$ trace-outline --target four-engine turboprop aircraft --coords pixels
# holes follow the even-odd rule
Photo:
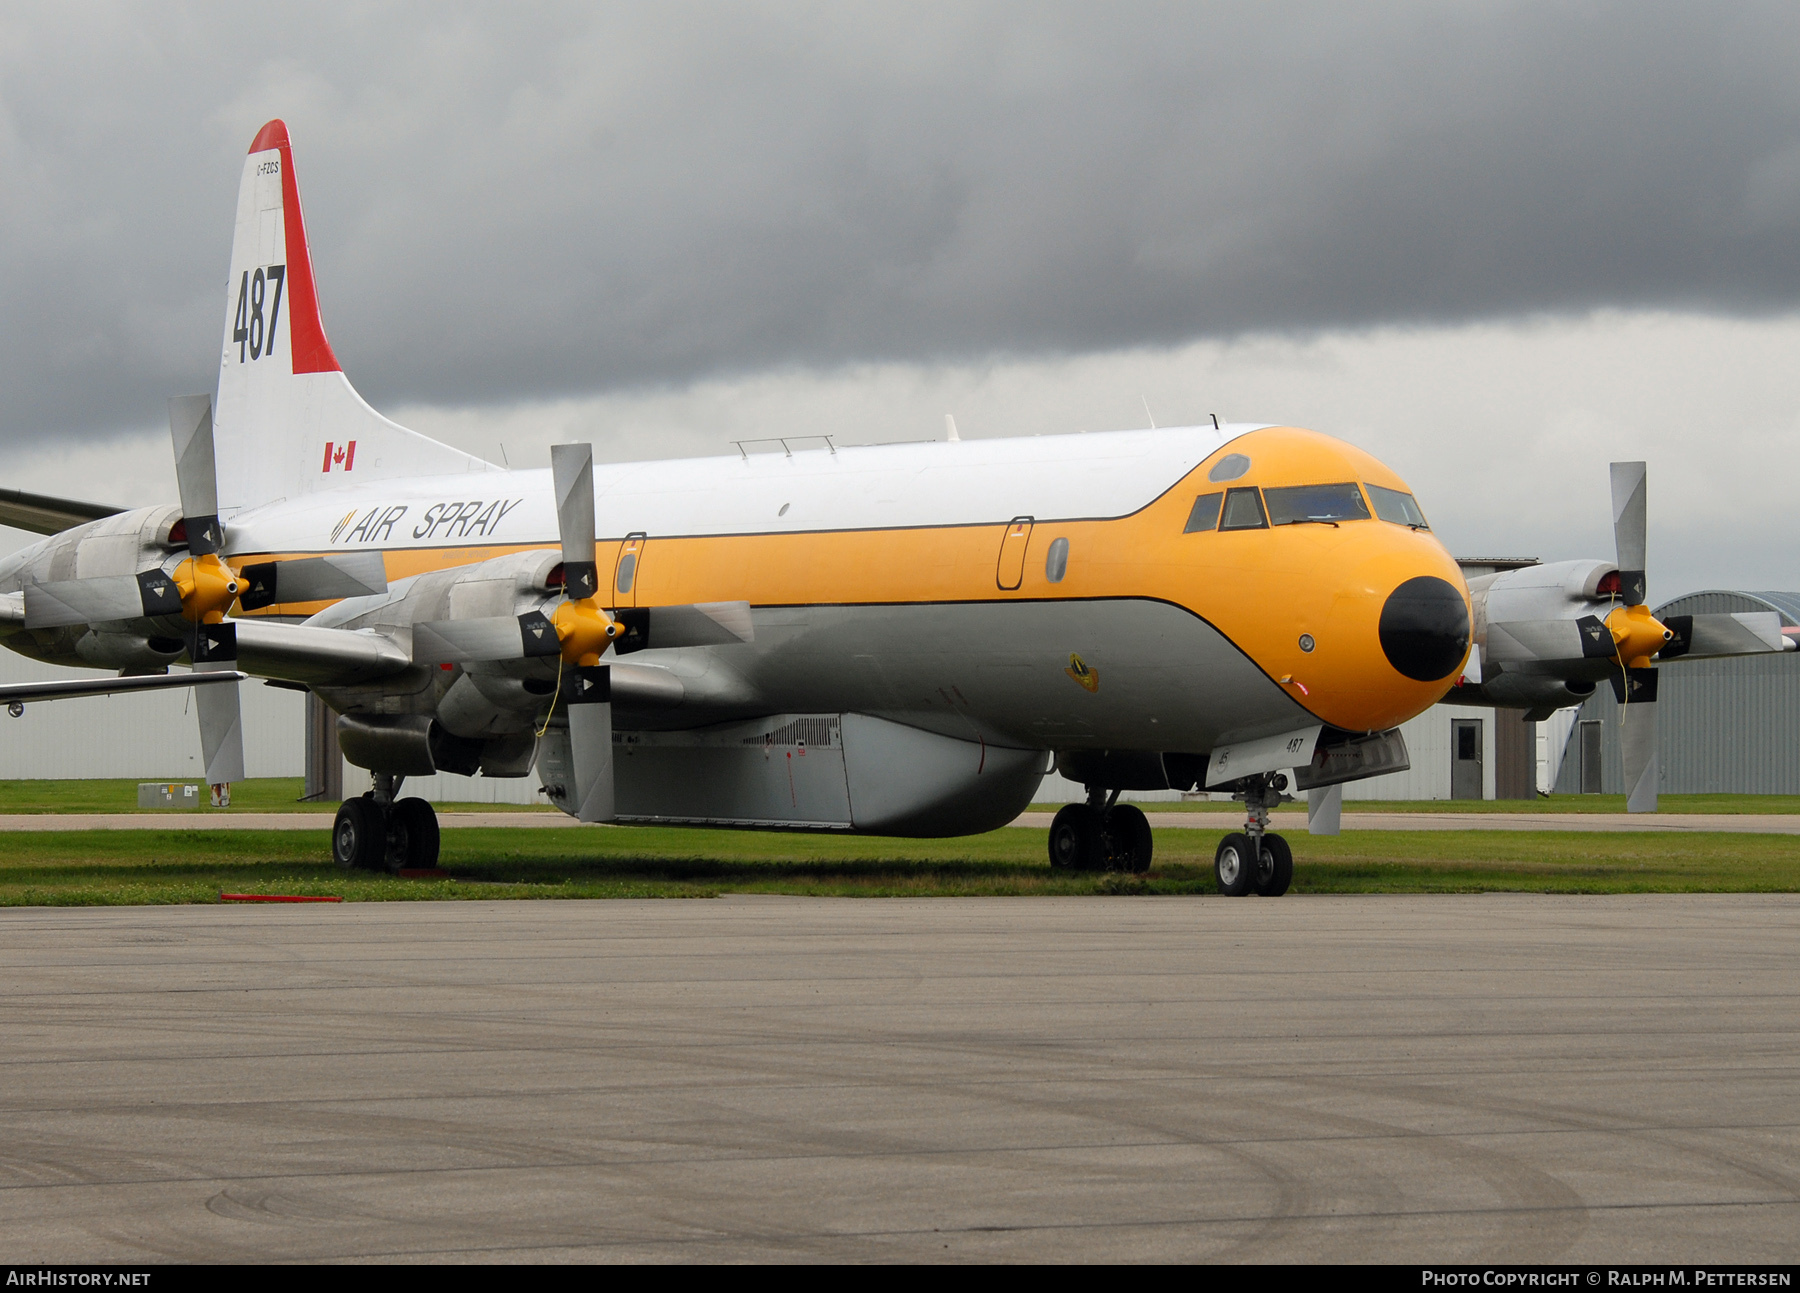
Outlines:
[[[1001,826],[1028,803],[1052,760],[1091,797],[1058,813],[1049,841],[1054,866],[1145,869],[1152,854],[1147,819],[1116,799],[1123,788],[1229,788],[1246,802],[1247,828],[1220,843],[1216,878],[1226,893],[1285,891],[1292,852],[1265,827],[1290,771],[1307,791],[1407,767],[1398,725],[1440,700],[1462,676],[1472,634],[1469,591],[1399,475],[1353,446],[1294,426],[1246,425],[851,448],[827,441],[710,459],[594,466],[587,446],[556,446],[550,469],[508,471],[403,429],[368,408],[344,377],[323,328],[285,125],[271,121],[253,141],[240,190],[217,395],[170,402],[181,502],[77,524],[0,563],[0,618],[8,646],[41,661],[146,670],[186,661],[309,688],[334,710],[345,757],[372,772],[372,791],[340,807],[332,847],[345,866],[431,866],[438,846],[431,806],[397,796],[404,778],[438,771],[539,779],[550,801],[581,819],[948,836]],[[197,691],[209,781],[242,776],[235,686]]]

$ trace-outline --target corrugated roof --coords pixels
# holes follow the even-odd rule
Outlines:
[[[1773,610],[1781,614],[1784,627],[1800,626],[1800,593],[1775,591],[1763,592],[1749,592],[1734,590],[1704,590],[1673,599],[1654,609],[1654,615],[1752,612]]]

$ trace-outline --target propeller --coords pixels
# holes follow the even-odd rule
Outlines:
[[[610,821],[615,817],[612,760],[611,671],[600,659],[610,648],[616,656],[649,646],[670,647],[724,644],[753,640],[750,607],[742,601],[608,611],[600,605],[591,445],[565,444],[550,448],[563,573],[562,600],[550,611],[534,610],[516,616],[482,617],[420,622],[413,625],[413,660],[423,663],[472,663],[561,658],[561,694],[566,699],[578,819],[585,822]]]
[[[219,519],[211,396],[194,394],[169,400],[170,426],[182,515],[170,538],[187,544],[188,555],[168,572],[159,567],[133,574],[25,584],[24,627],[34,629],[149,619],[179,619],[195,672],[237,671],[237,628],[224,617],[235,602],[247,611],[275,604],[330,600],[385,592],[385,564],[380,552],[352,553],[233,567],[224,556],[225,532]],[[197,687],[195,695],[208,781],[219,795],[244,775],[240,699],[237,685]]]

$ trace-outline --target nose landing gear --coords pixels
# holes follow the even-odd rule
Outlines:
[[[1145,873],[1150,869],[1153,849],[1152,832],[1144,813],[1132,804],[1117,804],[1118,792],[1089,787],[1089,802],[1064,805],[1054,818],[1049,835],[1049,856],[1052,869],[1080,871]]]
[[[1265,774],[1239,781],[1233,798],[1246,803],[1246,830],[1224,835],[1215,851],[1215,878],[1222,895],[1243,896],[1253,892],[1265,896],[1280,896],[1290,887],[1293,873],[1293,852],[1282,836],[1267,832],[1269,807],[1291,799],[1282,793],[1288,784],[1281,774]]]

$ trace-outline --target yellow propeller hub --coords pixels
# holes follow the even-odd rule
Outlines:
[[[1607,616],[1605,621],[1615,643],[1617,657],[1632,669],[1650,667],[1652,656],[1673,638],[1673,633],[1652,615],[1646,605],[1617,608]]]
[[[220,623],[225,612],[246,586],[238,575],[216,553],[203,556],[182,561],[173,572],[173,580],[181,596],[184,618],[196,623]]]
[[[565,662],[581,666],[597,666],[601,655],[623,631],[623,625],[613,619],[590,598],[576,601],[566,601],[556,609],[551,619],[559,640]]]

